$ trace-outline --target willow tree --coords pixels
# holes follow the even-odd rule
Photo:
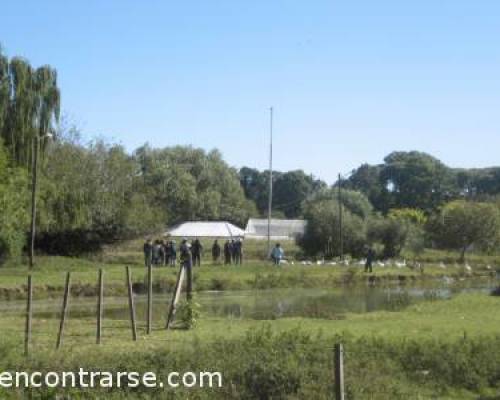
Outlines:
[[[35,122],[38,138],[46,137],[48,133],[56,131],[55,130],[52,123],[58,122],[60,114],[60,91],[57,85],[57,71],[49,66],[42,66],[35,71],[34,78],[34,100]]]
[[[55,70],[48,66],[43,66],[35,70],[26,59],[15,57],[10,60],[0,52],[0,132],[5,146],[9,149],[11,157],[18,165],[28,167],[33,159],[32,149],[37,138],[45,137],[52,128],[53,122],[58,120],[60,107],[60,92],[57,86],[57,75]]]
[[[4,131],[4,141],[6,145],[10,150],[12,157],[18,164],[28,167],[31,156],[32,141],[35,135],[35,104],[34,73],[33,69],[27,61],[21,58],[15,57],[9,62],[10,91],[9,107],[7,113],[7,125]]]
[[[8,58],[2,54],[2,50],[0,46],[0,138],[5,125],[9,103],[10,86],[9,71],[9,65]]]
[[[35,122],[34,137],[30,139],[33,146],[32,183],[31,221],[30,237],[31,235],[29,259],[31,268],[34,264],[34,245],[36,233],[36,201],[37,181],[38,159],[40,149],[40,145],[45,146],[46,141],[44,140],[50,132],[54,130],[52,126],[53,122],[58,122],[60,114],[60,92],[57,86],[57,74],[55,70],[48,66],[42,66],[35,71],[34,78],[34,100]]]

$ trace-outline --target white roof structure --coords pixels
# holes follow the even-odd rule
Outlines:
[[[304,234],[307,221],[302,220],[271,219],[270,228],[270,236],[271,240],[294,240],[299,236]],[[268,219],[258,219],[250,218],[245,231],[245,237],[251,239],[258,239],[260,240],[267,239],[268,229]]]
[[[226,221],[191,221],[189,222],[185,222],[172,227],[167,230],[166,234],[175,237],[212,237],[229,238],[244,237],[244,231],[238,227]]]

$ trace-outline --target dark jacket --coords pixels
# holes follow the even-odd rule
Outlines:
[[[221,247],[218,243],[214,243],[212,247],[212,256],[215,257],[219,257],[221,253]]]

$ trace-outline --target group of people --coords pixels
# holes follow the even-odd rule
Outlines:
[[[224,244],[224,264],[228,265],[232,264],[239,265],[243,264],[243,242],[241,238],[237,238],[239,239],[227,240]],[[213,250],[216,244],[215,242],[213,247],[212,252],[214,263],[219,262],[220,254],[220,246],[218,252]]]
[[[177,260],[177,251],[175,239],[167,241],[159,239],[154,241],[150,238],[145,241],[143,248],[145,262],[145,266],[153,265],[156,266],[168,266],[175,267]],[[230,264],[240,265],[243,263],[243,242],[241,238],[226,240],[222,248],[217,239],[213,243],[211,250],[213,263],[218,265],[221,261],[221,256],[224,255],[224,265],[232,265]],[[180,251],[181,253],[181,261],[188,256],[193,266],[201,266],[204,248],[200,240],[196,238],[189,243],[187,239],[182,240]]]
[[[146,266],[152,265],[157,266],[168,266],[175,267],[177,262],[177,249],[175,240],[157,240],[147,239],[143,247]],[[213,264],[220,264],[223,255],[224,265],[243,265],[243,242],[241,238],[236,239],[226,240],[222,248],[217,239],[215,239],[211,248],[211,252]],[[180,249],[180,263],[188,262],[191,266],[201,266],[203,254],[203,246],[199,239],[196,238],[189,243],[187,239],[183,239]],[[284,257],[284,250],[278,242],[271,250],[270,257],[275,265],[280,265]],[[376,257],[376,253],[370,246],[366,252],[365,272],[372,272],[372,264]]]
[[[175,240],[166,241],[158,239],[154,241],[154,243],[152,239],[147,239],[143,247],[145,262],[146,266],[152,265],[159,266],[170,266],[175,267],[177,260],[177,251],[176,244]]]

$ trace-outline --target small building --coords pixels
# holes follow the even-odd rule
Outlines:
[[[244,236],[244,230],[231,223],[224,221],[190,221],[181,223],[172,227],[167,230],[166,235],[174,237],[182,237],[191,238],[195,237],[224,238],[236,238]]]
[[[271,219],[270,224],[270,240],[295,240],[304,234],[307,223],[307,221],[303,220]],[[245,229],[245,238],[249,239],[266,240],[268,236],[268,219],[260,219],[250,218]]]

